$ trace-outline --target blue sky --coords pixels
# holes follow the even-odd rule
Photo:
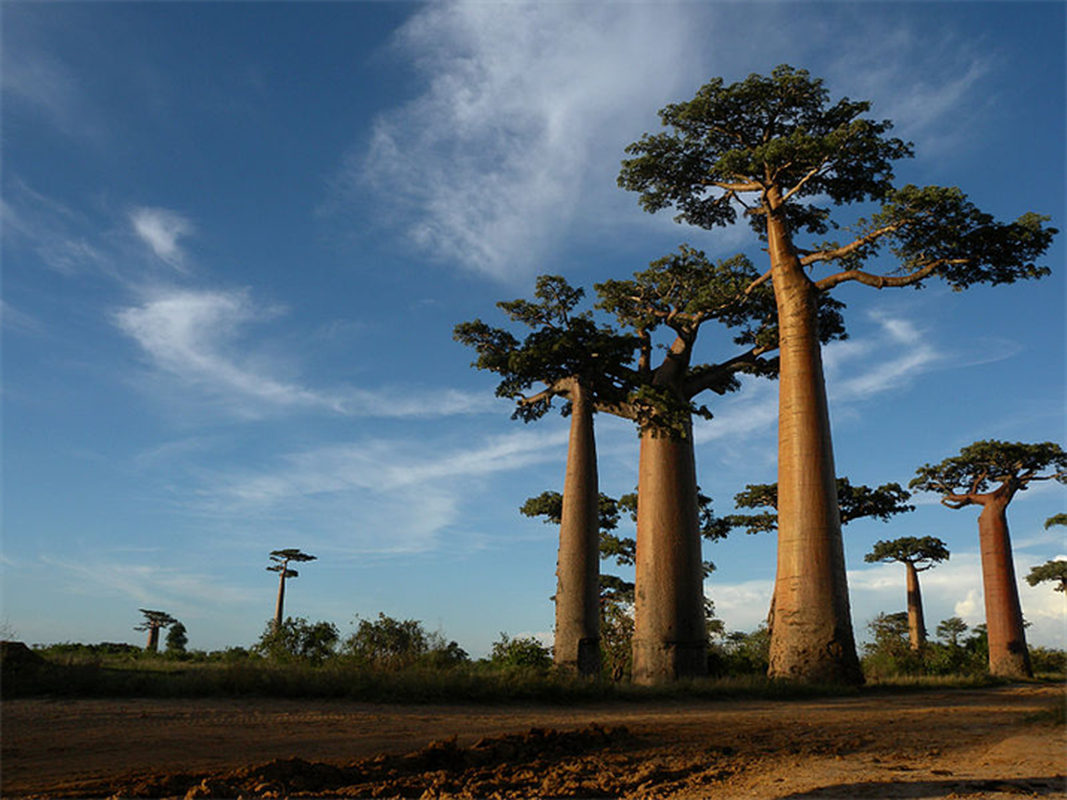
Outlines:
[[[264,570],[270,550],[296,546],[319,556],[288,586],[287,613],[334,622],[347,634],[356,615],[416,618],[481,656],[500,633],[551,635],[556,531],[516,511],[526,497],[562,486],[567,421],[517,422],[450,333],[456,323],[478,317],[504,325],[494,302],[529,295],[537,273],[562,274],[578,286],[627,276],[686,241],[717,258],[744,251],[759,265],[766,257],[746,228],[702,232],[647,213],[614,182],[625,145],[658,126],[656,111],[720,75],[732,81],[788,62],[824,78],[833,97],[867,98],[916,148],[916,157],[897,168],[900,181],[961,186],[982,208],[1006,219],[1034,209],[1065,227],[1065,6],[1061,3],[480,3],[4,3],[2,10],[3,625],[25,641],[140,641],[138,607],[165,609],[186,622],[193,648],[253,643],[273,610],[276,577]],[[1043,281],[954,293],[935,283],[921,291],[842,287],[851,338],[825,351],[838,469],[857,483],[901,482],[977,439],[1064,442],[1065,252],[1062,236],[1044,260],[1054,273]],[[973,625],[983,621],[975,509],[952,511],[920,496],[917,510],[890,523],[856,522],[844,532],[857,633],[877,612],[904,609],[904,568],[862,562],[876,539],[936,534],[948,543],[953,558],[923,576],[929,626],[956,613]],[[775,385],[751,380],[740,393],[708,401],[716,419],[696,427],[699,480],[722,514],[745,484],[775,480]],[[739,534],[704,549],[718,567],[706,587],[730,630],[752,630],[766,613],[774,571],[774,540]],[[1018,571],[1067,553],[1062,529],[1043,530],[1044,518],[1067,509],[1064,488],[1047,483],[1018,497],[1009,512]],[[637,438],[629,422],[598,421],[602,490],[619,495],[636,485]],[[1066,645],[1064,595],[1022,584],[1021,594],[1033,644]],[[730,356],[728,337],[706,330],[697,349],[703,361]]]

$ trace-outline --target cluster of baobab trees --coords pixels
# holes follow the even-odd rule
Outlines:
[[[832,290],[847,282],[880,289],[942,280],[955,290],[1041,278],[1050,270],[1036,264],[1057,232],[1036,212],[1005,223],[980,210],[956,187],[894,185],[893,163],[912,154],[912,145],[890,135],[891,122],[868,120],[869,102],[831,99],[821,80],[787,65],[730,85],[713,78],[690,100],[660,110],[664,130],[629,145],[618,180],[651,213],[673,206],[677,219],[707,230],[746,221],[762,240],[769,260],[757,268],[744,254],[715,262],[687,244],[628,279],[596,283],[597,308],[614,318],[615,325],[600,324],[589,310],[578,310],[585,293],[557,275],[538,278],[534,299],[498,304],[511,319],[530,328],[524,339],[478,320],[456,326],[455,338],[477,349],[476,366],[501,375],[497,395],[516,400],[515,416],[528,422],[547,414],[557,398],[570,419],[570,437],[560,519],[555,656],[557,663],[588,675],[596,671],[599,651],[597,600],[599,495],[594,428],[595,413],[607,413],[633,420],[640,435],[635,565],[633,678],[644,684],[703,674],[706,669],[701,527],[692,434],[692,415],[708,415],[699,397],[738,390],[742,373],[778,379],[778,480],[774,490],[777,566],[771,622],[770,676],[795,680],[846,683],[862,682],[851,622],[841,530],[842,521],[822,363],[822,344],[844,335],[844,320]],[[941,493],[950,506],[982,505],[980,524],[992,669],[999,674],[1020,674],[1021,613],[990,611],[1015,589],[1004,513],[1012,495],[1034,479],[1067,479],[1067,462],[1057,446],[979,442],[957,458],[922,468],[912,487]],[[714,361],[695,363],[695,346],[702,327],[713,322],[732,328],[734,347]],[[833,218],[832,207],[876,203],[876,212],[850,221],[845,241],[823,238],[842,228]],[[656,338],[666,335],[662,356],[657,360]]]

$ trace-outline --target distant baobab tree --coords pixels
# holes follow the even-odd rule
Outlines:
[[[273,626],[275,630],[279,630],[283,620],[285,585],[286,579],[298,577],[298,571],[287,566],[291,562],[305,562],[316,560],[315,556],[303,553],[299,549],[291,548],[272,551],[269,558],[276,563],[266,567],[267,571],[279,572],[279,585]]]
[[[1034,481],[1053,480],[1067,484],[1067,455],[1058,444],[1050,442],[1034,444],[990,440],[976,442],[961,449],[960,454],[935,465],[923,465],[909,485],[914,489],[939,493],[943,505],[953,509],[974,505],[982,506],[978,521],[989,651],[990,674],[1006,677],[1031,677],[1032,670],[1025,640],[1024,624],[1016,579],[1006,514],[1007,508],[1014,496]]]
[[[159,632],[161,628],[165,628],[179,621],[166,612],[139,608],[145,619],[140,626],[135,626],[134,630],[148,631],[148,638],[145,648],[146,652],[158,652]]]
[[[883,540],[876,542],[871,551],[864,556],[867,563],[888,562],[898,562],[905,564],[907,575],[906,588],[909,638],[910,648],[915,651],[921,649],[926,641],[926,631],[918,572],[924,571],[949,558],[949,552],[944,542],[940,538],[927,536],[922,538],[904,537],[889,541]]]

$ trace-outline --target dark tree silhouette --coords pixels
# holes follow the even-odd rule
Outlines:
[[[176,618],[163,611],[144,609],[138,609],[145,616],[145,620],[133,630],[149,632],[145,648],[146,652],[157,652],[159,643],[159,632],[161,628],[165,628],[177,622]]]
[[[618,184],[640,194],[640,203],[649,213],[675,206],[678,221],[709,228],[734,224],[740,211],[766,245],[771,267],[757,280],[772,283],[779,318],[779,532],[777,585],[778,621],[772,633],[769,675],[800,680],[857,683],[863,681],[851,623],[843,549],[834,485],[836,476],[821,354],[818,309],[821,296],[847,281],[878,288],[922,285],[927,279],[940,278],[957,290],[979,283],[999,284],[1046,275],[1049,270],[1033,263],[1048,247],[1055,231],[1043,226],[1047,218],[1030,212],[1007,224],[977,209],[958,188],[893,186],[892,162],[912,155],[911,145],[890,136],[891,122],[865,119],[870,103],[845,99],[832,103],[822,81],[784,64],[767,76],[756,75],[727,86],[720,77],[709,81],[691,101],[668,105],[659,112],[666,132],[646,135],[628,147]],[[830,220],[830,205],[881,202],[879,211],[845,228]],[[887,248],[897,264],[882,274],[865,268]],[[851,241],[819,241],[831,228],[851,231]],[[831,274],[809,277],[809,272],[828,266]]]
[[[307,562],[317,560],[316,556],[306,554],[295,548],[288,548],[270,552],[270,560],[276,563],[266,567],[266,570],[279,573],[279,585],[276,603],[276,609],[273,621],[273,630],[280,630],[284,619],[284,607],[285,583],[287,579],[298,577],[299,571],[289,568],[289,562]]]
[[[968,630],[968,626],[963,619],[957,616],[953,616],[940,622],[936,629],[937,637],[945,641],[953,648],[960,646],[959,638]]]
[[[906,583],[909,642],[912,650],[920,650],[926,642],[926,632],[922,600],[918,574],[949,558],[949,552],[944,542],[940,538],[926,536],[921,538],[904,537],[893,540],[881,540],[876,542],[869,553],[864,556],[867,563],[888,562],[896,562],[904,564],[906,568]]]
[[[495,394],[518,402],[513,417],[529,422],[548,414],[556,397],[563,399],[562,414],[570,416],[570,432],[564,488],[565,501],[559,513],[560,539],[557,566],[556,614],[554,660],[559,667],[589,676],[599,673],[598,545],[598,484],[593,413],[621,400],[628,388],[628,363],[632,360],[636,341],[594,321],[590,311],[576,312],[585,290],[572,287],[560,276],[539,276],[535,289],[536,302],[518,300],[496,304],[515,322],[521,323],[532,330],[521,342],[510,332],[476,320],[455,326],[454,339],[476,349],[479,357],[472,366],[497,373],[502,379]],[[531,394],[537,385],[545,388]]]
[[[1027,677],[1032,675],[1014,567],[1006,514],[1008,506],[1016,494],[1035,481],[1054,480],[1067,484],[1067,456],[1059,445],[1049,442],[1037,444],[1014,443],[990,440],[977,442],[961,449],[959,456],[949,458],[936,465],[923,465],[910,485],[913,489],[940,493],[942,504],[955,510],[976,504],[982,508],[978,521],[989,651],[989,666],[991,674],[1006,677]]]

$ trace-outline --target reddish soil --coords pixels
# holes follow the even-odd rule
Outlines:
[[[1064,701],[1064,686],[1020,685],[991,689],[918,691],[813,700],[626,703],[573,707],[386,706],[334,701],[262,700],[13,700],[2,703],[3,797],[284,797],[293,796],[434,797],[964,798],[1067,797],[1067,731],[1049,712]]]

